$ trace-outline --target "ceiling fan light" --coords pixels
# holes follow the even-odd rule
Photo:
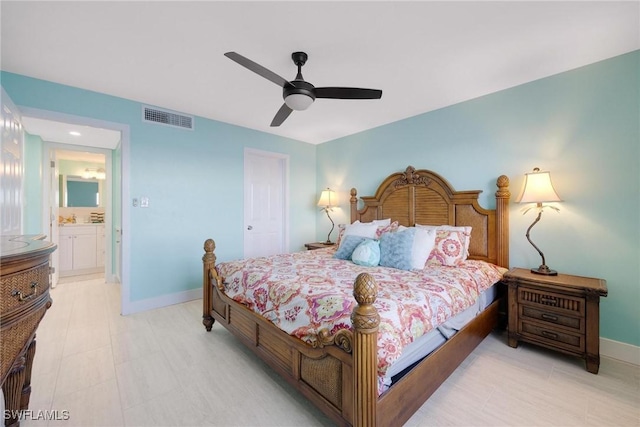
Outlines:
[[[314,99],[308,95],[302,94],[290,94],[284,100],[286,105],[293,110],[300,111],[305,110],[313,103]]]

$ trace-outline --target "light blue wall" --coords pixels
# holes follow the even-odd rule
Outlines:
[[[46,231],[42,229],[42,170],[43,140],[38,136],[25,133],[24,146],[25,161],[24,182],[25,205],[23,213],[24,234],[48,234],[48,230]]]
[[[341,191],[342,208],[335,215],[338,223],[348,221],[348,190],[355,185],[361,195],[374,195],[377,183],[394,171],[402,171],[409,165],[433,170],[445,176],[457,190],[482,189],[481,202],[486,207],[494,207],[495,179],[503,173],[511,177],[512,201],[519,195],[525,173],[536,167],[550,171],[557,191],[564,201],[558,204],[560,214],[548,209],[531,233],[531,238],[543,251],[550,267],[565,273],[607,279],[609,296],[601,300],[601,336],[634,345],[640,345],[640,113],[640,51],[631,53],[527,84],[323,144],[318,147],[317,192],[327,185]],[[526,228],[536,219],[533,211],[523,216],[519,205],[514,203],[511,208],[510,245],[510,266],[538,267],[541,258],[525,238]],[[317,239],[322,239],[329,228],[327,217],[319,213]]]
[[[131,242],[130,301],[137,301],[201,287],[203,241],[210,236],[216,240],[218,260],[222,261],[239,258],[243,256],[243,151],[245,147],[286,154],[290,159],[290,249],[302,251],[304,243],[314,239],[316,229],[316,208],[312,202],[316,188],[313,172],[316,166],[316,146],[199,117],[194,120],[195,130],[191,131],[141,122],[141,103],[9,73],[2,72],[2,85],[17,106],[41,109],[129,125],[130,134],[130,197],[148,196],[150,200],[150,209],[131,208],[129,233]]]

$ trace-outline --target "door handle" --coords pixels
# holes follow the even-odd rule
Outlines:
[[[252,230],[253,228],[250,224],[247,228],[247,230]]]

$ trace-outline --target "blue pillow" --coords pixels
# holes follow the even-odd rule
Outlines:
[[[373,267],[378,265],[380,260],[380,248],[379,241],[371,239],[366,239],[357,246],[353,252],[351,257],[353,262],[359,265],[369,267]]]
[[[412,270],[412,249],[415,236],[415,228],[409,228],[405,230],[391,233],[384,233],[380,239],[380,266],[389,267],[404,270]]]
[[[366,238],[361,236],[347,235],[342,240],[339,248],[334,255],[334,259],[335,258],[346,260],[350,260],[353,252],[358,245],[363,242]]]

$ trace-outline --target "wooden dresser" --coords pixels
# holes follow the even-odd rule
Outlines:
[[[35,350],[35,332],[46,311],[53,304],[49,294],[50,281],[49,270],[50,255],[57,247],[52,243],[41,240],[44,236],[0,236],[0,331],[1,341],[0,376],[5,403],[5,427],[19,427],[17,411],[28,409],[31,387],[31,371]]]
[[[504,275],[503,280],[508,286],[508,342],[511,347],[517,347],[519,341],[524,341],[569,354],[580,356],[586,361],[586,367],[589,372],[597,374],[600,362],[599,347],[599,298],[607,295],[606,280],[563,274],[552,276],[536,274],[527,269],[515,268]]]

